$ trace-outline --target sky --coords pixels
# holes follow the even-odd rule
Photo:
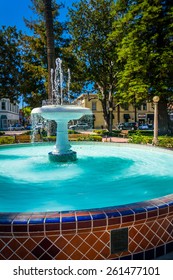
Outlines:
[[[18,30],[22,30],[24,32],[29,34],[31,32],[30,31],[25,25],[23,18],[24,17],[29,20],[34,17],[32,10],[28,7],[32,4],[31,0],[0,0],[0,28],[1,30],[1,26],[5,25],[6,26],[16,26]],[[63,2],[61,3],[65,4],[65,8],[60,9],[60,18],[59,16],[60,21],[64,21],[66,18],[67,12],[67,8],[71,6],[73,2],[77,2],[79,0],[57,0],[57,3]],[[20,103],[20,108],[21,106],[22,100]]]
[[[24,17],[29,20],[34,17],[33,13],[29,6],[31,6],[31,0],[0,0],[0,27],[4,25],[7,26],[12,26],[16,25],[18,30],[22,30],[26,32],[29,31],[26,27],[22,17]],[[57,0],[57,4],[61,2],[65,4],[65,8],[60,9],[60,21],[61,21],[65,20],[67,12],[67,7],[71,6],[73,2],[78,2],[74,0]]]

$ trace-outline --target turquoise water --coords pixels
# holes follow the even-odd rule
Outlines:
[[[75,210],[115,206],[133,202],[143,201],[169,194],[173,192],[173,152],[165,151],[160,149],[135,146],[136,145],[125,145],[100,143],[96,144],[86,144],[81,143],[73,145],[72,149],[77,152],[78,158],[77,162],[67,163],[50,163],[47,155],[52,149],[54,145],[23,145],[0,147],[0,212],[54,211],[67,210]]]

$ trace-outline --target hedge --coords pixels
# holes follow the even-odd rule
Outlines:
[[[4,136],[0,137],[0,145],[7,144],[14,144],[15,142],[15,137],[13,136]]]

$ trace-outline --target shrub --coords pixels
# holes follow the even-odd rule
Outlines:
[[[173,148],[173,137],[163,136],[162,136],[158,138],[158,141],[157,146],[168,148]]]
[[[142,135],[140,131],[136,132],[136,133],[131,135],[129,139],[129,143],[140,144],[152,144],[153,138],[153,136],[146,136]],[[157,146],[167,148],[173,148],[173,137],[165,136],[160,136],[159,135],[158,140]]]
[[[69,140],[74,141],[102,141],[102,136],[89,134],[71,134],[69,138]]]
[[[0,131],[0,136],[4,135],[6,133],[4,131]]]
[[[102,136],[96,135],[92,135],[88,136],[88,141],[94,141],[101,142],[102,140]]]
[[[152,139],[154,138],[150,136],[146,136],[142,135],[140,131],[135,132],[137,133],[132,133],[130,137],[129,138],[129,143],[140,144],[152,144]]]
[[[68,134],[79,134],[81,133],[74,130],[68,130]]]
[[[99,135],[104,135],[109,132],[105,129],[94,129],[93,132]]]
[[[15,138],[12,136],[4,136],[0,137],[0,145],[7,144],[14,144],[15,142]]]
[[[56,136],[50,136],[46,137],[43,137],[42,140],[46,142],[48,141],[52,142],[56,141]]]
[[[147,136],[153,136],[153,131],[149,130],[129,130],[128,134],[129,136],[140,133],[140,135]]]
[[[97,129],[93,130],[93,132],[99,135],[103,136],[107,136],[118,137],[120,132],[122,131],[120,130],[112,130],[112,133],[111,133],[107,130],[105,129],[101,130],[103,129],[99,130],[95,130]]]

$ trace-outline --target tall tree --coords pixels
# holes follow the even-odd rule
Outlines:
[[[111,0],[81,0],[79,3],[73,4],[73,8],[69,12],[70,19],[69,26],[69,31],[72,37],[73,50],[75,55],[84,66],[83,70],[86,74],[85,78],[87,83],[93,86],[93,89],[97,92],[102,104],[105,122],[109,130],[112,131],[112,118],[113,114],[112,109],[114,108],[113,99],[116,88],[116,79],[117,67],[116,56],[114,52],[115,44],[107,42],[108,36],[112,29],[112,24],[114,21],[114,17],[111,13],[112,5],[115,1]]]
[[[52,94],[51,79],[51,69],[54,69],[55,67],[55,55],[54,36],[53,20],[52,7],[52,0],[44,0],[44,10],[46,27],[46,31],[47,47],[47,52],[48,70],[48,96],[50,99]]]
[[[139,103],[145,100],[152,102],[153,96],[157,95],[160,97],[159,108],[159,128],[161,133],[167,133],[168,129],[168,119],[167,106],[173,97],[173,42],[173,2],[170,0],[135,0],[137,1],[127,0],[122,1],[118,0],[117,1],[114,7],[113,15],[115,15],[114,30],[110,36],[110,42],[118,44],[118,48],[115,49],[115,53],[118,54],[118,61],[120,65],[118,76],[118,85],[117,89],[121,98],[131,103]]]
[[[36,75],[38,79],[37,84],[42,85],[43,99],[45,91],[50,99],[52,94],[51,89],[51,68],[55,68],[55,57],[60,56],[61,52],[61,48],[64,46],[63,31],[63,25],[58,21],[59,9],[62,5],[57,5],[55,0],[32,0],[32,6],[31,8],[36,15],[36,20],[29,20],[25,19],[26,26],[30,28],[33,33],[32,35],[25,35],[24,40],[25,48],[27,49],[26,56],[26,60],[25,65],[32,76]],[[29,64],[27,61],[27,53],[29,56]],[[27,50],[30,48],[31,52]],[[32,52],[32,59],[30,53]],[[35,91],[35,97],[37,94]]]
[[[16,27],[7,27],[3,26],[0,30],[0,98],[4,97],[8,98],[12,101],[17,101],[20,94],[21,80],[22,73],[21,69],[22,65],[21,55],[20,42],[21,32],[17,31]]]

